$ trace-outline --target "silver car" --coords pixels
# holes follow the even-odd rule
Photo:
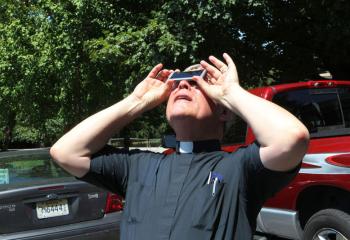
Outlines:
[[[119,223],[121,218],[122,202],[120,197],[81,181],[75,179],[51,161],[49,154],[49,149],[40,149],[38,150],[23,150],[0,152],[0,239],[14,239],[39,240],[58,239],[80,240],[87,239],[119,239]]]

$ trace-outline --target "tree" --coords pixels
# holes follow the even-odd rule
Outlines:
[[[294,0],[276,1],[269,0],[264,2],[264,10],[268,25],[268,33],[265,38],[267,48],[271,48],[277,50],[271,58],[275,67],[279,72],[276,76],[282,80],[291,82],[305,79],[320,78],[319,73],[326,70],[330,71],[334,79],[349,79],[350,73],[349,64],[350,44],[347,40],[350,36],[349,26],[350,22],[350,17],[348,13],[350,10],[350,2],[345,0],[325,1],[314,1],[308,0],[298,1]]]
[[[317,77],[320,71],[329,70],[336,79],[349,77],[349,45],[348,41],[350,17],[346,14],[350,7],[350,2],[343,0],[328,1],[294,0],[273,1],[269,0],[200,0],[194,1],[182,0],[178,1],[142,0],[136,2],[105,0],[66,0],[62,1],[42,0],[1,0],[0,5],[0,106],[2,110],[0,117],[1,139],[6,146],[11,140],[38,143],[48,146],[62,134],[87,116],[118,101],[129,94],[155,64],[162,62],[166,67],[183,69],[187,66],[196,63],[212,54],[220,57],[224,51],[229,53],[235,60],[242,84],[246,87],[251,87],[275,83],[299,81]],[[164,131],[169,131],[164,115],[164,106],[160,106],[121,131],[120,136],[141,137],[160,137]]]

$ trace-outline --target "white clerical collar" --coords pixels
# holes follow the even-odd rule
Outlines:
[[[179,153],[186,153],[184,154],[207,152],[220,151],[221,149],[220,141],[216,139],[211,139],[213,140],[190,141],[177,141],[176,144],[176,152]]]
[[[178,147],[179,153],[192,153],[193,151],[193,147],[194,145],[192,141],[180,141],[179,144],[179,149]]]

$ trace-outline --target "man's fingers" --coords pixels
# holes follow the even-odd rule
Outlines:
[[[200,63],[203,68],[207,70],[208,74],[212,77],[216,79],[218,79],[221,75],[220,71],[215,67],[206,62],[207,61],[202,60]]]
[[[163,69],[165,70],[161,70],[157,75],[155,78],[161,81],[165,82],[169,76],[172,72],[171,70]]]
[[[209,82],[207,82],[202,78],[198,76],[193,76],[192,79],[193,80],[197,83],[197,85],[207,93],[209,89],[208,88],[210,87],[208,83]]]
[[[213,56],[210,56],[209,59],[220,72],[222,73],[226,71],[227,71],[227,65],[225,63]]]
[[[233,61],[231,57],[226,53],[224,53],[223,56],[228,65],[228,69],[231,73],[232,74],[233,74],[234,79],[238,80],[238,75],[237,71],[236,66]]]
[[[163,66],[164,65],[160,63],[158,64],[154,67],[153,68],[147,76],[147,77],[156,78],[157,75],[162,68]]]
[[[174,80],[168,80],[170,79],[166,80],[165,85],[166,85],[166,89],[169,90],[171,90],[173,88]]]
[[[231,57],[226,53],[224,53],[223,56],[228,65],[228,68],[234,70],[236,73],[236,70],[237,72],[236,67]]]

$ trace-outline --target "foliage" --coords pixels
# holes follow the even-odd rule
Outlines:
[[[349,25],[350,21],[350,17],[348,13],[350,10],[350,2],[345,0],[326,1],[324,0],[318,1],[306,0],[298,1],[294,0],[282,1],[275,1],[269,0],[265,2],[265,12],[268,12],[269,26],[269,33],[267,39],[267,47],[277,49],[277,55],[272,58],[273,64],[280,72],[278,76],[288,81],[295,81],[295,79],[316,78],[318,72],[326,70],[330,71],[334,79],[349,79],[349,70],[350,60],[348,57],[350,53],[350,42],[346,40],[349,39],[350,35]]]
[[[0,128],[4,130],[0,135],[4,149],[11,141],[34,141],[42,145],[49,145],[62,134],[87,116],[118,101],[130,93],[138,82],[143,79],[150,69],[160,61],[167,67],[183,69],[187,66],[207,58],[210,54],[221,56],[222,52],[228,52],[234,59],[238,69],[242,84],[246,87],[251,87],[274,83],[300,81],[314,77],[322,70],[329,70],[335,78],[347,78],[349,74],[349,40],[350,4],[347,0],[326,1],[296,0],[273,1],[269,0],[200,0],[194,1],[182,0],[178,1],[144,0],[134,1],[88,0],[0,0],[0,107],[2,111],[0,117]],[[123,131],[118,135],[136,137],[160,137],[163,132],[170,131],[163,114],[164,105],[146,114]]]

